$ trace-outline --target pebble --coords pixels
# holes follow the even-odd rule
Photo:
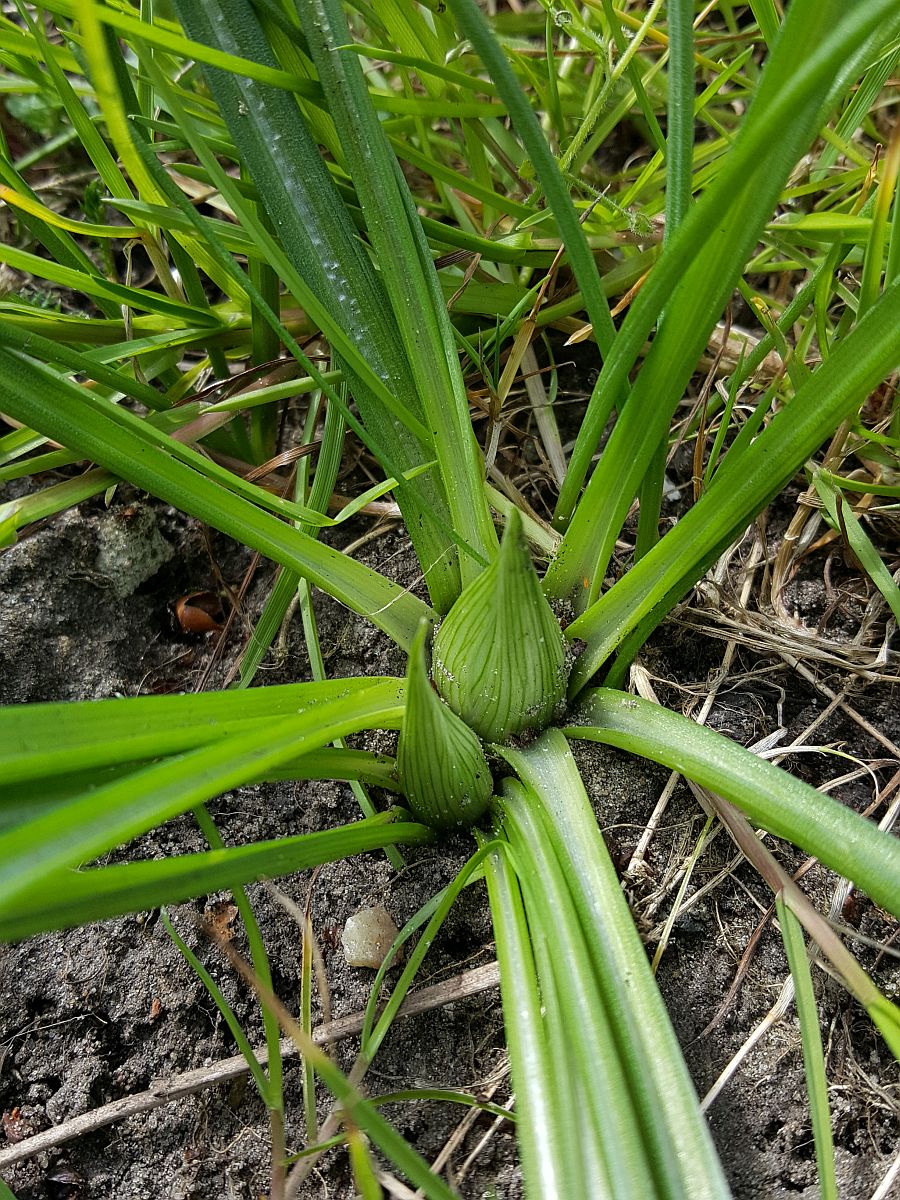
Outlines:
[[[390,915],[382,905],[361,910],[346,921],[341,937],[345,957],[349,966],[379,969],[398,933],[398,929]]]

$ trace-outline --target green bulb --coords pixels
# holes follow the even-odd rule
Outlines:
[[[498,557],[480,576],[466,587],[438,630],[434,643],[433,676],[439,694],[485,742],[503,742],[515,735],[547,726],[566,692],[566,643],[556,618],[545,597],[523,536],[520,513],[514,509],[508,522]]]
[[[423,620],[410,652],[406,684],[406,708],[398,745],[397,760],[400,779],[411,811],[422,822],[437,828],[449,829],[470,825],[484,813],[493,790],[491,773],[480,742],[470,728],[439,698],[429,682],[425,660],[425,643],[430,624]]]

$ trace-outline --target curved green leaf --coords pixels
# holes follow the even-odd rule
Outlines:
[[[404,809],[395,809],[333,830],[277,839],[236,848],[212,851],[48,876],[19,895],[14,905],[0,907],[0,940],[14,940],[53,928],[62,928],[182,901],[263,878],[274,878],[366,851],[396,844],[422,844],[434,838],[429,828],[409,821]]]
[[[397,682],[387,682],[361,691],[351,699],[343,695],[278,721],[257,723],[226,739],[187,752],[82,793],[48,813],[42,814],[0,835],[0,911],[15,909],[16,898],[60,867],[80,865],[156,825],[297,756],[353,731],[397,720],[401,693]]]
[[[357,55],[341,47],[352,40],[339,0],[303,0],[297,7],[333,120],[339,132],[343,154],[352,179],[423,412],[432,439],[453,524],[476,555],[459,559],[462,585],[475,578],[496,553],[497,539],[483,491],[484,468],[472,429],[466,391],[444,297],[415,206],[371,100]]]
[[[344,697],[350,706],[357,695],[379,685],[396,687],[398,702],[402,696],[402,681],[386,677],[367,677],[254,688],[243,692],[230,691],[39,704],[19,704],[0,708],[0,779],[3,787],[34,778],[47,778],[184,752],[306,711]]]
[[[423,423],[422,405],[388,296],[324,162],[318,146],[295,99],[281,89],[207,66],[207,79],[237,148],[241,163],[251,177],[286,256],[306,288],[301,300],[332,340],[366,425],[380,445],[389,449],[402,473],[434,458],[430,424]],[[409,498],[408,527],[439,607],[448,608],[459,589],[457,552],[440,529],[441,522],[453,526],[442,487],[432,473],[397,494],[402,509]],[[212,8],[176,0],[176,8],[191,35],[221,50],[250,52],[258,61],[274,64],[275,59],[255,10],[246,0],[226,0]],[[419,492],[424,503],[415,503]]]
[[[4,409],[21,422],[104,467],[120,477],[196,517],[303,576],[370,620],[407,650],[422,617],[430,613],[429,607],[411,594],[360,563],[314,539],[213,482],[187,464],[196,452],[182,446],[176,448],[182,462],[173,458],[164,436],[134,416],[27,358],[0,347],[0,386],[5,392]]]
[[[862,401],[900,362],[900,283],[898,279],[886,290],[859,325],[851,331],[749,447],[735,445],[725,457],[707,491],[670,532],[606,594],[567,628],[567,635],[587,641],[587,647],[575,665],[572,677],[572,693],[585,686],[600,666],[633,630],[640,636],[628,645],[632,652],[715,559],[741,534],[749,521],[769,503],[830,432],[855,412]]]
[[[714,183],[690,210],[632,304],[599,377],[575,446],[556,512],[560,524],[571,520],[560,551],[544,582],[552,596],[571,596],[580,605],[596,598],[624,516],[719,315],[791,170],[816,133],[826,108],[859,65],[859,52],[871,47],[871,39],[886,40],[899,23],[893,0],[876,0],[849,8],[836,0],[804,0],[791,6],[745,123]],[[611,410],[663,306],[670,318],[661,324],[632,391],[576,510],[576,498]]]
[[[865,890],[875,901],[900,918],[900,839],[885,833],[853,811],[716,732],[650,702],[603,687],[588,693],[564,731],[571,737],[604,742],[666,765],[730,801],[758,826],[795,844]]]

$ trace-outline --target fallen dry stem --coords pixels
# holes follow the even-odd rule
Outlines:
[[[248,1073],[247,1060],[240,1054],[203,1067],[161,1078],[145,1091],[120,1098],[0,1150],[0,1169],[22,1161],[103,1127],[160,1107],[204,1089],[219,1085]],[[470,970],[410,994],[399,1009],[398,1019],[434,1009],[499,986],[499,968],[495,961]],[[324,1046],[359,1033],[363,1026],[364,1012],[358,1011],[323,1024],[311,1032],[316,1045]],[[286,1058],[296,1056],[297,1050],[291,1039],[286,1037],[281,1043],[281,1055]],[[267,1050],[261,1046],[254,1051],[257,1061],[264,1066],[268,1058]]]
[[[456,1149],[461,1145],[469,1131],[482,1114],[480,1108],[470,1108],[458,1123],[440,1151],[430,1165],[433,1172],[437,1174],[444,1170]],[[502,1072],[483,1092],[484,1099],[491,1100],[508,1073],[508,1063]],[[414,1200],[425,1200],[425,1195],[421,1188],[414,1193]],[[499,1127],[506,1118],[496,1117],[492,1128]],[[459,1183],[461,1175],[457,1174],[456,1178],[450,1182]]]

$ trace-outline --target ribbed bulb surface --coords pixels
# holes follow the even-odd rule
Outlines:
[[[410,653],[407,674],[405,714],[398,745],[397,760],[400,779],[411,811],[420,820],[436,828],[451,829],[470,825],[484,813],[493,790],[491,773],[478,737],[436,694],[428,678],[425,659],[425,643],[430,626],[423,621]]]
[[[479,577],[465,588],[436,633],[433,655],[433,678],[439,693],[472,730],[487,742],[504,742],[514,735],[547,726],[566,693],[565,641],[558,622],[543,592],[523,535],[521,517],[515,508],[508,522],[498,557]]]

